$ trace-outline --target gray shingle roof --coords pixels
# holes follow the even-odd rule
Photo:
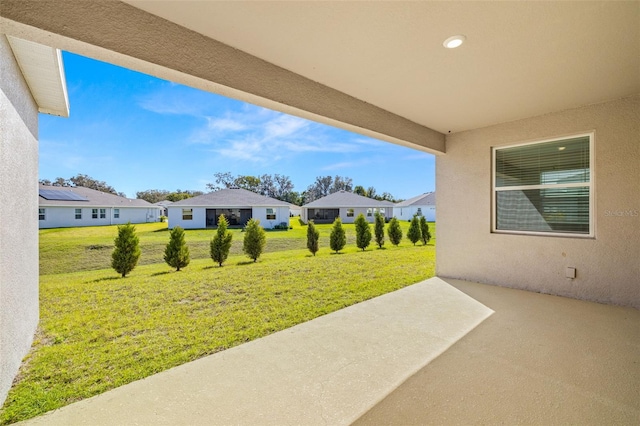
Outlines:
[[[83,187],[63,187],[39,185],[39,189],[48,190],[69,192],[69,191],[86,198],[89,201],[59,200],[49,200],[39,196],[39,206],[54,206],[93,207],[127,207],[150,208],[155,208],[152,204],[140,199],[130,199],[107,193]]]
[[[417,196],[396,204],[394,205],[397,207],[422,206],[425,205],[436,205],[435,192],[428,192],[430,193],[425,193]]]
[[[289,203],[272,198],[264,196],[258,194],[244,189],[235,188],[233,189],[223,189],[206,194],[172,203],[169,207],[180,206],[197,207],[201,206],[218,207],[259,207],[261,206],[274,207],[278,206],[289,207]]]
[[[381,201],[362,196],[357,194],[345,191],[336,192],[314,201],[303,206],[305,208],[316,208],[363,207],[393,207],[393,203],[386,201]]]

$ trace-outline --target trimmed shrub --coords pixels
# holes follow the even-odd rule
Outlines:
[[[374,231],[376,243],[380,249],[384,244],[384,238],[385,240],[384,233],[385,219],[383,215],[376,211],[375,214],[375,222]]]
[[[342,225],[341,219],[339,217],[335,219],[330,235],[330,248],[337,253],[345,247],[347,239],[346,238],[346,234],[344,229]]]
[[[164,259],[167,264],[179,271],[190,263],[190,253],[185,241],[185,235],[184,231],[181,227],[177,226],[170,231],[170,240],[165,249],[164,254]]]
[[[424,245],[427,245],[431,238],[431,234],[430,233],[428,224],[425,217],[421,215],[420,220],[421,238]]]
[[[362,213],[357,216],[355,220],[356,240],[357,247],[364,251],[369,245],[371,241],[372,236],[370,226],[365,217]]]
[[[309,220],[307,231],[307,247],[311,253],[315,256],[316,252],[318,252],[319,248],[319,231],[315,227],[313,220]]]
[[[139,245],[139,239],[135,233],[135,227],[129,221],[127,224],[118,226],[118,234],[114,241],[115,247],[112,256],[112,261],[111,265],[113,269],[124,277],[135,268],[139,259],[141,252]]]
[[[420,240],[422,236],[421,231],[419,220],[417,215],[414,215],[411,221],[410,226],[407,233],[407,238],[413,243],[414,247],[416,243]]]
[[[218,226],[217,231],[210,243],[210,255],[213,261],[218,263],[221,268],[224,262],[228,257],[232,242],[232,233],[227,231],[228,223],[224,214],[221,214],[218,219]]]
[[[397,246],[401,241],[403,236],[399,221],[394,217],[390,220],[387,232],[390,240],[393,245]]]
[[[247,223],[245,229],[245,234],[243,244],[243,250],[245,254],[255,262],[263,252],[266,241],[266,234],[264,230],[260,225],[260,221],[252,218]]]

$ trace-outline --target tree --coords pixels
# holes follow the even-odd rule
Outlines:
[[[369,245],[371,241],[372,236],[370,226],[365,217],[361,212],[355,219],[356,239],[356,246],[364,251]]]
[[[307,247],[311,253],[315,256],[316,252],[318,252],[319,248],[319,231],[315,227],[313,220],[309,220],[307,230]]]
[[[390,220],[387,232],[388,232],[389,239],[393,245],[397,245],[401,242],[402,238],[402,230],[399,221],[394,217]]]
[[[376,197],[377,192],[375,188],[371,186],[372,187],[368,187],[367,191],[366,196],[370,198],[375,199]]]
[[[425,217],[424,216],[420,216],[420,218],[419,223],[420,221],[421,238],[424,245],[425,245],[430,241],[431,237],[428,224]]]
[[[185,235],[184,231],[181,227],[177,226],[170,231],[170,240],[165,249],[164,256],[165,262],[170,266],[176,268],[176,271],[180,271],[180,269],[186,267],[190,262],[190,253],[185,241]]]
[[[213,260],[218,263],[221,268],[224,262],[227,258],[232,244],[232,234],[227,231],[228,223],[225,216],[221,214],[218,219],[218,226],[216,236],[215,234],[210,243],[210,255]]]
[[[252,218],[247,223],[245,229],[245,234],[243,244],[243,250],[246,255],[256,263],[263,250],[266,243],[266,235],[264,230],[260,225],[260,221]]]
[[[346,243],[346,234],[344,229],[342,225],[341,219],[339,217],[335,219],[330,235],[330,248],[337,253],[345,247]]]
[[[165,190],[159,190],[152,189],[148,190],[136,192],[136,199],[142,199],[150,203],[155,203],[166,200],[169,193],[169,191]]]
[[[375,215],[375,222],[374,231],[376,244],[381,248],[384,244],[384,233],[385,219],[383,215],[376,211],[374,217]]]
[[[139,239],[135,232],[135,227],[129,221],[127,224],[118,226],[118,234],[114,241],[115,247],[112,256],[112,261],[111,266],[116,272],[120,273],[123,278],[135,268],[139,259],[141,252],[139,245]]]
[[[367,196],[367,192],[365,188],[363,186],[359,185],[358,185],[354,188],[353,192],[358,195],[363,196]]]
[[[414,215],[411,221],[409,229],[407,233],[408,239],[412,242],[414,246],[422,237],[421,229],[419,220],[417,215]]]

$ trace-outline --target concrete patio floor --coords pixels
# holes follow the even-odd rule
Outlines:
[[[369,424],[585,424],[640,424],[640,311],[455,280],[435,278],[316,319],[272,335],[172,369],[41,416],[24,423],[53,425],[242,424],[260,425]]]

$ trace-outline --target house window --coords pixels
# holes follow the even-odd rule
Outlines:
[[[421,208],[417,208],[417,212],[416,215],[418,216],[422,216],[422,212]]]
[[[367,208],[367,216],[370,217],[373,215],[373,210],[375,209],[371,208]]]
[[[266,219],[269,220],[276,220],[276,214],[274,209],[272,208],[267,208],[266,211]]]
[[[101,209],[103,208],[99,209],[100,211],[100,217],[101,219],[105,219],[106,217],[106,209]]]
[[[185,220],[192,220],[193,218],[193,209],[182,209],[182,219]]]
[[[98,217],[98,209],[92,209],[92,219],[97,219]]]
[[[46,209],[44,208],[39,208],[39,220],[46,220]]]
[[[75,209],[75,219],[79,220],[82,219],[82,209]]]
[[[118,208],[115,208],[113,211],[113,217],[117,219],[118,218],[120,217],[120,212]]]
[[[385,208],[379,208],[379,213],[383,216],[385,216]]]
[[[352,208],[348,208],[347,211],[347,215],[345,216],[349,217],[353,217],[354,215],[354,209]]]
[[[494,166],[492,232],[519,233],[540,235],[593,236],[593,159],[593,134],[586,134],[558,140],[546,141],[493,149],[493,162]]]

